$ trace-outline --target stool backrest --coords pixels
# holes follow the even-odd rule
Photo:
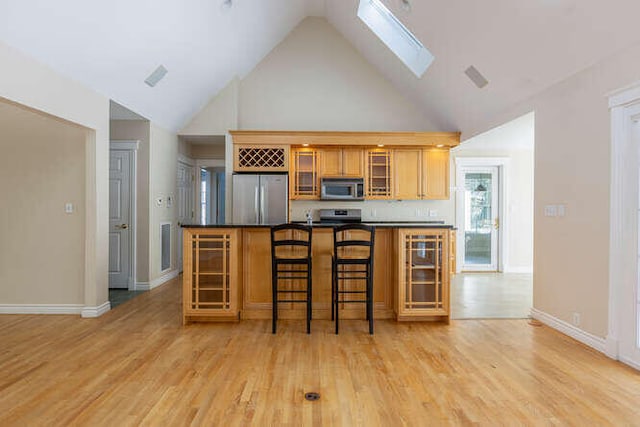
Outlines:
[[[372,260],[373,254],[375,231],[375,227],[362,224],[347,224],[334,227],[334,255],[339,259],[353,259]]]
[[[312,227],[301,224],[282,224],[271,227],[271,242],[272,258],[311,258]]]

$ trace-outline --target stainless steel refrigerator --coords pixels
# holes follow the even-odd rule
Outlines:
[[[233,202],[233,224],[279,224],[288,222],[288,176],[284,174],[234,174],[232,182]]]

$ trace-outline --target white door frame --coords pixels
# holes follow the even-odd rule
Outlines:
[[[493,166],[498,168],[499,182],[499,190],[498,199],[499,203],[498,212],[498,216],[500,224],[498,238],[498,271],[504,271],[504,266],[508,264],[508,249],[507,245],[509,233],[509,222],[506,213],[506,208],[508,205],[508,182],[507,178],[511,159],[504,157],[455,157],[456,173],[456,205],[455,209],[456,213],[456,226],[457,224],[456,237],[458,242],[464,242],[461,224],[464,224],[464,177],[461,171],[467,167],[472,167],[476,166],[481,167]],[[456,252],[456,265],[457,273],[461,272],[464,259],[463,245],[458,245]]]
[[[131,155],[130,170],[130,217],[129,221],[131,233],[130,246],[130,276],[128,279],[128,290],[132,291],[136,290],[137,268],[137,209],[136,205],[137,197],[137,152],[140,142],[139,140],[111,140],[109,147],[110,151],[129,151]]]
[[[608,95],[611,120],[610,210],[609,282],[608,333],[606,339],[605,353],[610,357],[640,370],[640,351],[637,347],[638,321],[637,303],[639,298],[638,255],[638,243],[639,174],[640,160],[638,156],[640,141],[637,128],[640,117],[640,82],[631,86],[614,92]],[[634,327],[635,331],[628,330],[629,321]],[[629,334],[634,332],[632,342],[628,342]]]
[[[225,163],[225,159],[196,159],[196,170],[198,178],[195,182],[196,192],[195,198],[196,212],[196,221],[200,224],[202,219],[200,205],[201,201],[200,182],[200,168],[216,167],[220,167],[225,168],[225,174],[226,172]]]

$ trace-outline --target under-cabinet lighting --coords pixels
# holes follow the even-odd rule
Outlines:
[[[376,146],[380,147],[384,147],[384,144],[379,144]]]
[[[441,148],[444,147],[444,144],[437,144],[436,146],[437,148]]]
[[[310,145],[307,143],[301,145],[304,147],[308,147]]]

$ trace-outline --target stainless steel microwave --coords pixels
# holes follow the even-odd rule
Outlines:
[[[364,200],[364,179],[360,177],[321,177],[321,200]]]

